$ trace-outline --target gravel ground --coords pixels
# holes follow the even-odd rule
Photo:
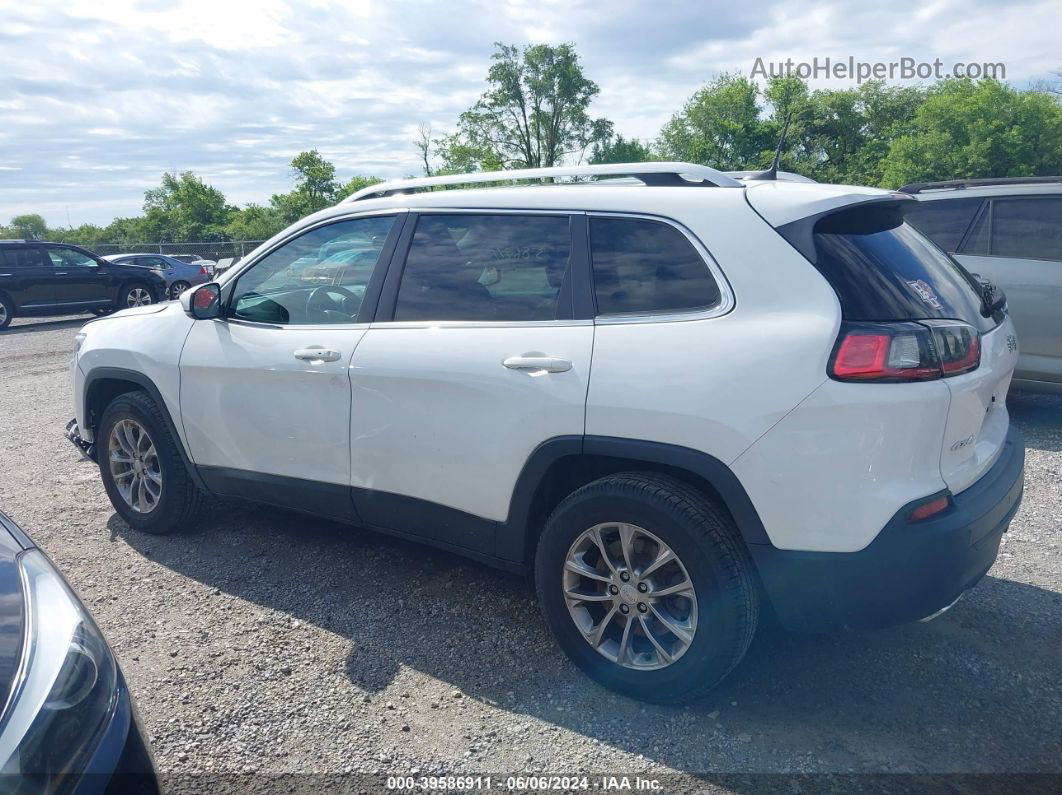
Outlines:
[[[786,773],[1062,773],[1062,397],[1015,395],[1009,405],[1028,445],[1025,502],[988,577],[951,611],[934,622],[869,633],[806,639],[768,632],[755,642],[745,662],[707,702],[679,708],[651,707],[608,693],[583,677],[551,642],[524,581],[444,553],[303,516],[243,505],[219,505],[195,531],[166,538],[133,533],[113,514],[93,464],[82,461],[61,433],[71,413],[67,368],[74,334],[85,318],[19,321],[0,337],[0,505],[46,550],[87,602],[122,662],[162,772],[184,773],[510,772],[688,774],[701,790],[755,789],[734,774]]]

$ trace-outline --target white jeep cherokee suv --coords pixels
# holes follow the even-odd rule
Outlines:
[[[947,607],[986,573],[1022,497],[1024,449],[1004,404],[1018,352],[1003,302],[994,302],[944,253],[903,221],[911,197],[873,189],[768,180],[737,181],[713,169],[688,164],[649,163],[467,175],[377,184],[288,228],[214,282],[186,292],[179,302],[118,313],[84,326],[73,366],[75,414],[67,433],[98,465],[113,506],[131,527],[158,534],[188,525],[206,494],[243,497],[425,541],[513,571],[532,571],[543,612],[560,645],[588,675],[622,692],[657,701],[678,701],[704,694],[742,659],[767,603],[788,628],[813,631],[876,626],[925,618]],[[437,185],[543,179],[551,185],[426,191]]]

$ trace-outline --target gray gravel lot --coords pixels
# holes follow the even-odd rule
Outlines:
[[[552,643],[524,581],[444,553],[303,516],[236,504],[213,508],[202,526],[184,535],[154,538],[128,530],[112,511],[93,465],[82,461],[61,433],[72,413],[67,371],[74,333],[86,318],[18,321],[0,339],[0,505],[46,550],[87,602],[118,654],[145,722],[160,770],[174,772],[511,772],[697,774],[706,789],[746,789],[728,775],[767,772],[1062,772],[1062,397],[1015,395],[1009,405],[1028,445],[1025,502],[988,577],[950,612],[934,622],[867,633],[803,639],[770,632],[757,640],[742,667],[706,702],[682,708],[650,707],[609,693],[585,679]]]

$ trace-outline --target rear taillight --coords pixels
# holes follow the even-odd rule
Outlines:
[[[949,508],[951,504],[951,500],[949,494],[944,494],[928,499],[917,506],[909,513],[907,521],[911,523],[919,522],[937,515],[943,512]]]
[[[980,339],[976,328],[958,322],[929,320],[921,322],[843,324],[829,366],[829,375],[836,380],[866,382],[902,382],[930,380],[961,374],[977,368],[980,358]]]
[[[204,276],[208,276],[209,274],[205,266],[200,266],[199,269],[199,275]]]

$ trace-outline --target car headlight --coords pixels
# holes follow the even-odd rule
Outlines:
[[[116,663],[97,626],[61,576],[39,549],[26,551],[19,559],[25,605],[25,629],[18,672],[0,727],[0,773],[43,777],[43,792],[63,792],[73,788],[93,751],[117,703]]]

